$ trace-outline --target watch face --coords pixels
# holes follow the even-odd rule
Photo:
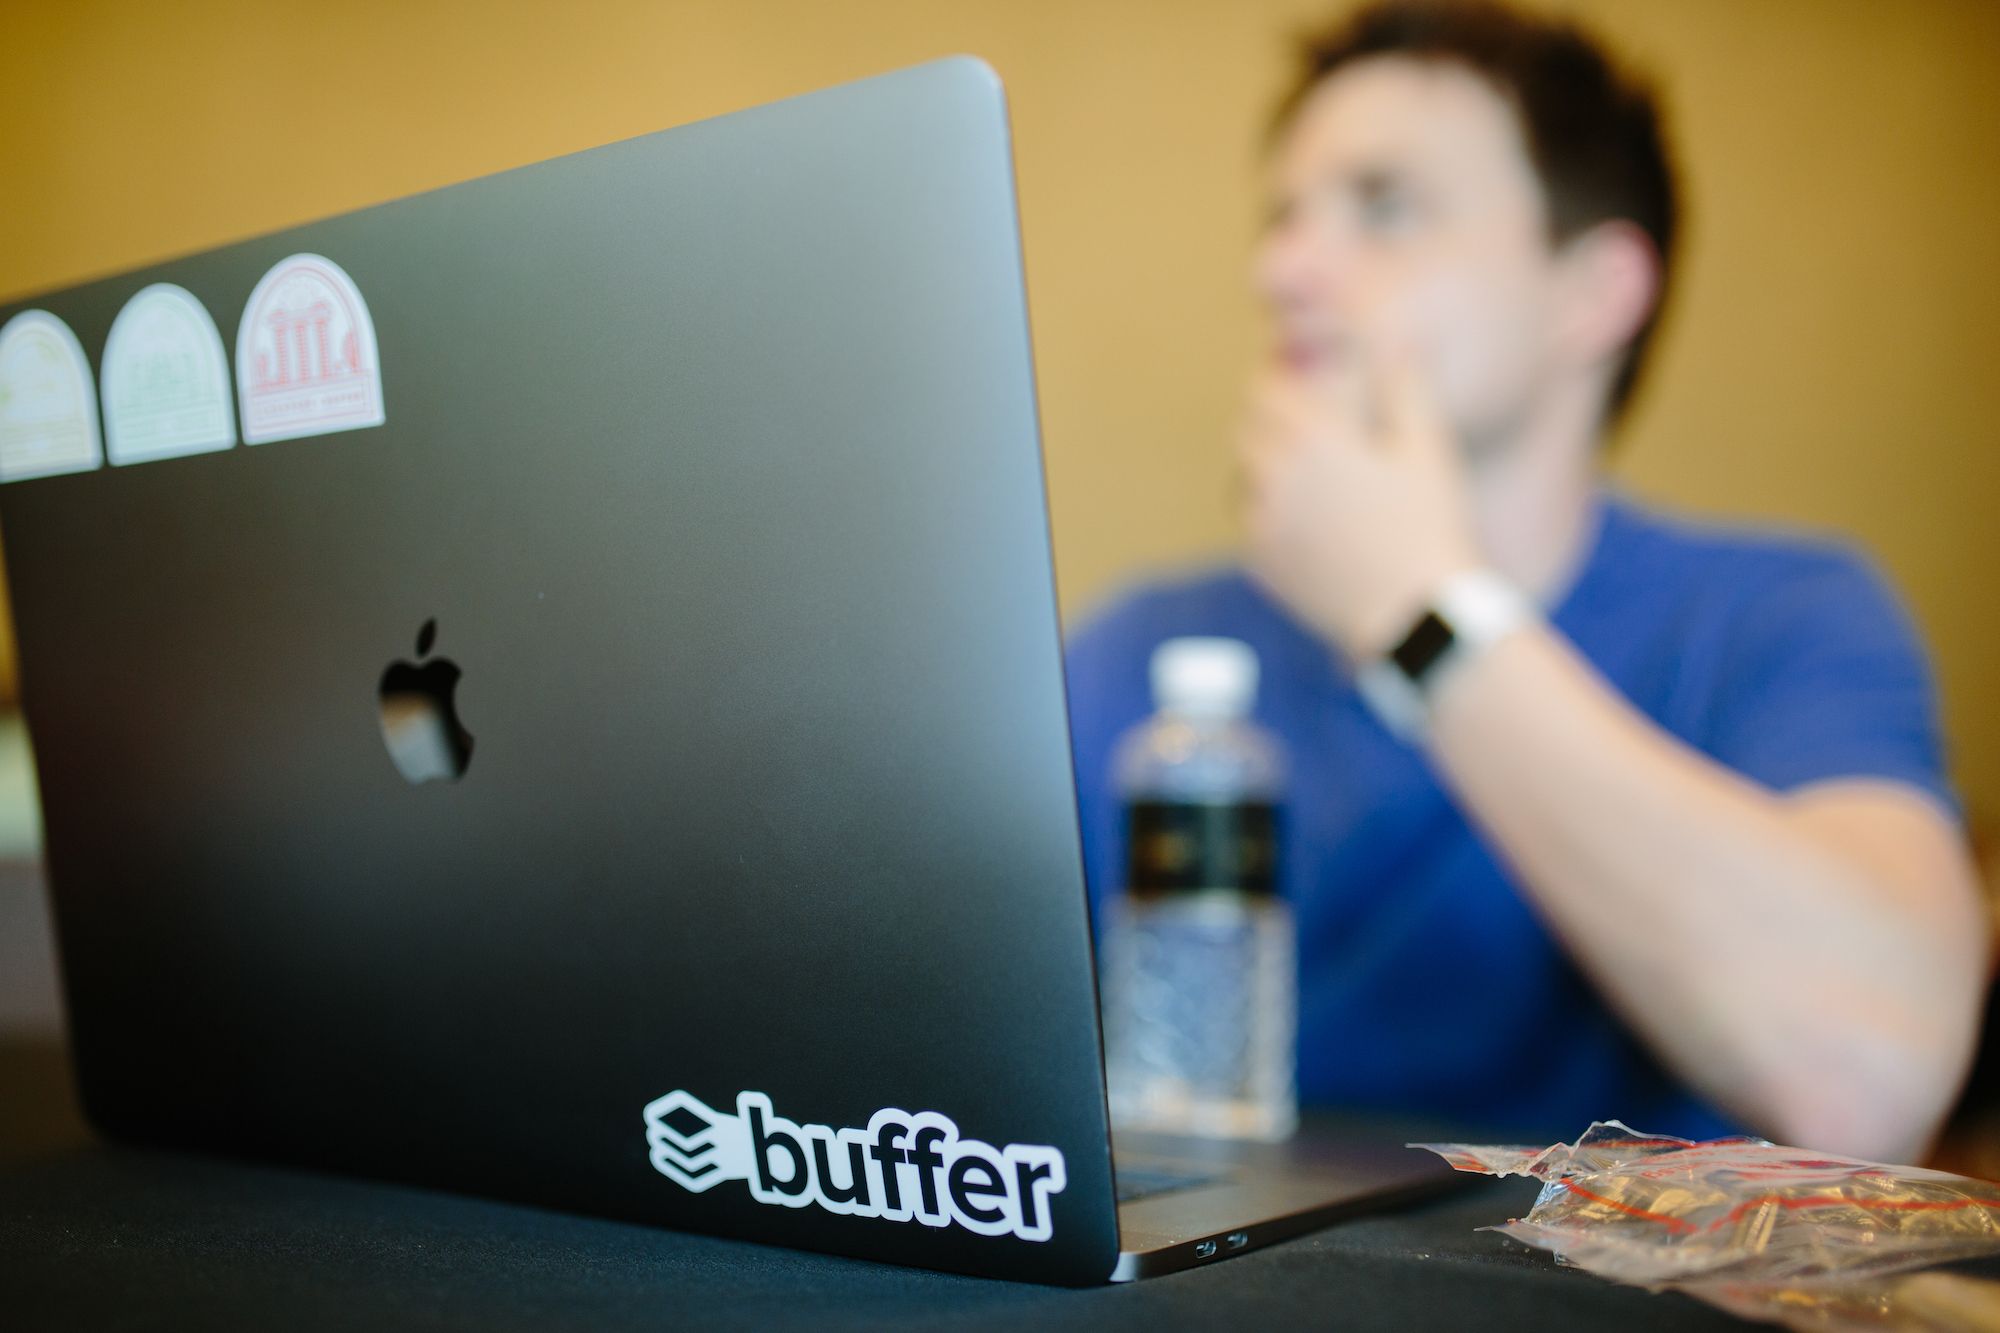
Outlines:
[[[1435,611],[1427,609],[1409,633],[1391,650],[1389,657],[1408,679],[1420,684],[1427,673],[1451,648],[1455,640],[1454,630]]]

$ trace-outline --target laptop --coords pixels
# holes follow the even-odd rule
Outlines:
[[[1203,1264],[1438,1185],[1449,1169],[1401,1146],[1307,1142],[1257,1149],[1124,1139],[1151,1158],[1113,1169],[1005,107],[998,77],[976,58],[951,58],[546,162],[0,307],[0,509],[79,1093],[90,1120],[113,1139],[304,1164],[703,1232],[995,1277],[1086,1285]]]

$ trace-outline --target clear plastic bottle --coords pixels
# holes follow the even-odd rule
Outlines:
[[[1157,713],[1121,738],[1114,756],[1114,782],[1124,804],[1128,838],[1126,884],[1107,906],[1103,988],[1109,1090],[1114,1124],[1126,1128],[1215,1137],[1280,1139],[1297,1126],[1293,1047],[1296,1021],[1295,941],[1291,910],[1277,894],[1278,810],[1285,773],[1277,740],[1248,719],[1257,684],[1258,661],[1249,646],[1231,638],[1181,638],[1160,645],[1150,666]]]

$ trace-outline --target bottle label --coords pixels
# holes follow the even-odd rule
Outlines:
[[[1137,801],[1127,806],[1128,891],[1137,895],[1222,890],[1267,896],[1276,892],[1277,808],[1270,802],[1199,803],[1195,802]]]

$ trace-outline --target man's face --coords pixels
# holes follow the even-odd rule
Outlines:
[[[1268,169],[1270,214],[1254,268],[1257,286],[1272,312],[1278,354],[1306,373],[1323,372],[1344,359],[1400,347],[1411,349],[1469,449],[1477,454],[1503,439],[1522,419],[1545,380],[1547,336],[1553,317],[1555,260],[1546,239],[1545,204],[1513,111],[1490,85],[1462,65],[1390,56],[1366,59],[1338,71],[1310,93],[1272,153]]]

